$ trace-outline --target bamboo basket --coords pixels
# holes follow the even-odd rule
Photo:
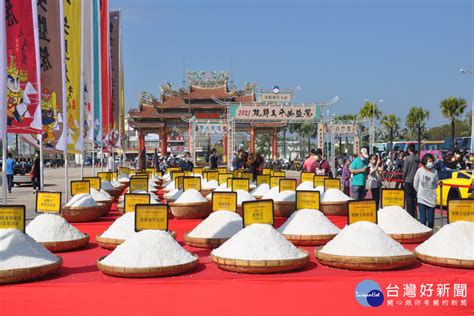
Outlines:
[[[319,246],[324,245],[335,237],[337,234],[315,235],[297,235],[283,234],[283,235],[286,239],[292,243],[297,246]]]
[[[97,260],[97,267],[105,274],[117,277],[136,278],[140,278],[163,277],[168,276],[179,275],[187,272],[193,270],[197,266],[199,258],[198,256],[193,254],[194,260],[188,263],[165,267],[158,267],[136,268],[132,268],[108,266],[100,262],[106,257],[102,257]]]
[[[423,242],[432,236],[432,230],[427,232],[422,233],[402,234],[389,234],[390,237],[400,243],[406,244],[421,243]]]
[[[85,235],[84,237],[79,239],[66,241],[48,242],[38,242],[41,244],[50,251],[53,252],[62,252],[74,250],[79,249],[85,247],[88,243],[91,237],[87,234],[83,234]]]
[[[61,267],[62,263],[62,258],[58,256],[56,257],[59,259],[57,262],[37,267],[13,269],[0,271],[0,284],[7,284],[23,282],[28,281],[32,281],[40,278],[48,274],[52,273],[56,271]]]
[[[230,238],[201,238],[189,237],[187,232],[186,234],[185,232],[184,238],[187,245],[194,247],[211,249],[216,248],[223,244],[223,243],[229,239]]]
[[[124,239],[120,239],[106,238],[100,236],[102,235],[96,235],[96,241],[98,245],[102,248],[110,250],[114,250],[118,245],[122,244],[125,240]],[[176,232],[174,231],[169,231],[169,232],[174,239],[176,239]]]
[[[215,190],[216,189],[201,189],[200,193],[205,197]]]
[[[96,203],[101,203],[101,204],[103,207],[103,212],[102,216],[106,216],[110,210],[112,205],[113,200],[108,200],[104,201],[100,201]]]
[[[348,210],[347,201],[341,201],[339,202],[321,202],[320,205],[320,211],[324,213],[327,217],[328,215],[347,216],[348,214]]]
[[[438,257],[426,255],[420,253],[415,250],[415,254],[418,260],[433,265],[445,267],[455,268],[474,269],[474,260],[467,260],[448,258]]]
[[[120,196],[123,191],[123,189],[119,189],[115,188],[116,189],[103,189],[108,193],[113,197],[116,198]]]
[[[212,213],[212,208],[210,202],[192,202],[194,203],[176,204],[174,201],[169,204],[172,213],[176,218],[181,219],[204,219]]]
[[[274,216],[277,217],[289,217],[296,209],[296,202],[294,201],[274,201]]]
[[[245,260],[225,258],[219,257],[211,254],[211,257],[215,264],[221,269],[227,271],[240,273],[259,274],[286,272],[300,269],[306,266],[309,260],[309,253],[305,250],[299,249],[307,254],[304,257],[295,259],[277,260]]]
[[[321,253],[319,248],[315,248],[315,255],[319,262],[324,265],[342,269],[365,271],[379,271],[396,269],[412,265],[416,262],[415,254],[403,255],[399,256],[383,257],[352,256],[344,256]]]
[[[61,212],[61,216],[65,218],[69,222],[91,222],[96,221],[103,215],[104,211],[104,205],[99,202],[97,206],[83,207],[75,207],[63,206]]]

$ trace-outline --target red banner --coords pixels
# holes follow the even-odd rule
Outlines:
[[[111,86],[110,62],[109,17],[108,7],[109,8],[108,0],[101,0],[100,5],[100,31],[101,53],[101,65],[102,71],[101,75],[102,93],[102,123],[103,139],[107,144],[111,135],[109,135],[112,127],[113,117],[111,102]]]
[[[39,50],[37,39],[37,24],[36,1],[13,1],[9,0],[5,2],[6,28],[7,52],[8,63],[7,66],[8,84],[7,82],[8,89],[7,94],[8,98],[7,107],[7,131],[10,133],[22,134],[27,133],[40,134],[42,126],[41,117],[40,97],[39,92],[40,88],[38,72],[39,70],[39,62],[37,54]]]

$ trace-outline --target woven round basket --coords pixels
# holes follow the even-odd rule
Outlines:
[[[189,237],[187,232],[186,234],[185,232],[184,239],[187,245],[194,247],[211,249],[216,248],[223,244],[223,243],[229,239],[230,238],[201,238]]]
[[[110,210],[113,202],[112,200],[107,200],[105,201],[98,201],[97,203],[101,205],[102,206],[103,212],[102,216],[106,216]]]
[[[100,202],[97,206],[83,207],[75,207],[63,206],[61,212],[61,216],[65,218],[69,222],[91,222],[96,221],[103,215],[104,211],[104,207]]]
[[[294,201],[274,201],[274,216],[277,217],[289,217],[296,209],[296,202]]]
[[[7,284],[23,282],[28,281],[32,281],[40,278],[48,274],[52,273],[56,271],[61,267],[62,263],[62,258],[57,255],[58,261],[47,265],[29,268],[23,268],[6,270],[0,271],[0,284]]]
[[[321,202],[320,205],[320,211],[327,215],[347,216],[348,214],[348,210],[347,201],[341,201],[339,202]]]
[[[432,230],[427,232],[422,233],[404,234],[389,234],[390,237],[400,243],[408,244],[417,243],[421,243],[423,242],[432,236]]]
[[[62,252],[74,250],[79,249],[85,247],[88,243],[91,237],[87,234],[83,234],[85,235],[84,237],[79,239],[66,241],[50,242],[38,242],[41,244],[50,251],[53,252]]]
[[[259,274],[274,273],[291,271],[303,268],[309,262],[309,253],[305,250],[299,249],[307,254],[304,257],[295,259],[275,260],[245,260],[225,258],[219,257],[211,254],[211,257],[214,262],[220,269],[232,272],[242,273]]]
[[[118,245],[122,244],[125,240],[124,239],[120,239],[106,238],[100,236],[102,235],[96,235],[96,241],[98,245],[102,248],[110,250],[114,250]],[[176,232],[174,231],[169,231],[169,232],[174,239],[176,239]]]
[[[172,213],[176,218],[181,219],[204,219],[212,213],[212,208],[210,202],[206,201],[207,202],[192,202],[194,203],[177,204],[174,202],[169,203],[170,208]]]
[[[101,262],[106,256],[102,257],[97,260],[97,268],[105,274],[117,277],[136,278],[142,278],[163,277],[168,276],[179,275],[187,272],[193,270],[197,266],[199,258],[198,256],[193,254],[194,260],[188,263],[171,266],[163,267],[132,268],[109,266],[102,264]]]
[[[123,191],[123,189],[119,189],[115,188],[116,189],[105,189],[105,191],[113,197],[116,198],[120,196]]]
[[[416,262],[415,254],[403,255],[399,256],[381,257],[353,256],[344,256],[321,253],[319,248],[315,248],[315,255],[319,262],[324,265],[342,269],[366,271],[379,271],[396,269],[412,265]]]
[[[438,257],[426,255],[420,253],[415,250],[415,254],[417,259],[425,263],[427,263],[433,265],[445,267],[456,268],[474,269],[474,260],[467,260],[448,258]]]
[[[263,195],[254,195],[255,199],[259,200],[263,198]]]
[[[295,245],[300,246],[317,246],[324,245],[335,237],[338,234],[316,235],[297,235],[283,234],[284,237],[289,241]]]
[[[205,197],[214,191],[216,189],[201,189],[200,193]]]

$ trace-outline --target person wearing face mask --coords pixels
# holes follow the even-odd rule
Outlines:
[[[183,162],[182,160],[181,167],[183,171],[191,171],[194,167],[194,165],[190,159],[190,153],[188,152],[187,151],[184,155]]]
[[[376,209],[379,210],[380,195],[380,191],[382,183],[382,179],[381,175],[383,171],[383,167],[380,160],[378,160],[378,156],[372,155],[370,158],[369,171],[367,179],[367,186],[371,191],[372,197],[376,202]]]
[[[428,153],[423,156],[421,163],[422,167],[417,170],[414,180],[414,187],[417,193],[417,197],[419,217],[419,221],[423,224],[431,228],[434,228],[434,212],[436,205],[436,191],[438,180],[438,174],[434,167],[434,158],[432,154]]]
[[[350,166],[350,171],[353,176],[352,179],[352,192],[351,197],[356,200],[364,200],[366,193],[366,173],[368,166],[368,152],[367,148],[361,148],[358,157],[354,159]]]

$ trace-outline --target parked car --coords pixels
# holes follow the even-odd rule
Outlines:
[[[31,171],[32,167],[32,164],[28,162],[19,162],[15,164],[14,169],[14,173],[13,184],[19,185],[24,184],[31,184],[31,180],[29,175]]]
[[[447,170],[438,172],[438,175],[440,182],[443,182],[443,186],[442,199],[440,199],[441,193],[440,187],[439,183],[436,191],[437,199],[437,204],[441,206],[441,201],[443,205],[446,208],[448,199],[452,199],[459,198],[466,199],[471,197],[472,173],[472,171],[464,170],[456,171]],[[449,186],[451,185],[458,185],[462,186],[461,188],[457,187]]]

